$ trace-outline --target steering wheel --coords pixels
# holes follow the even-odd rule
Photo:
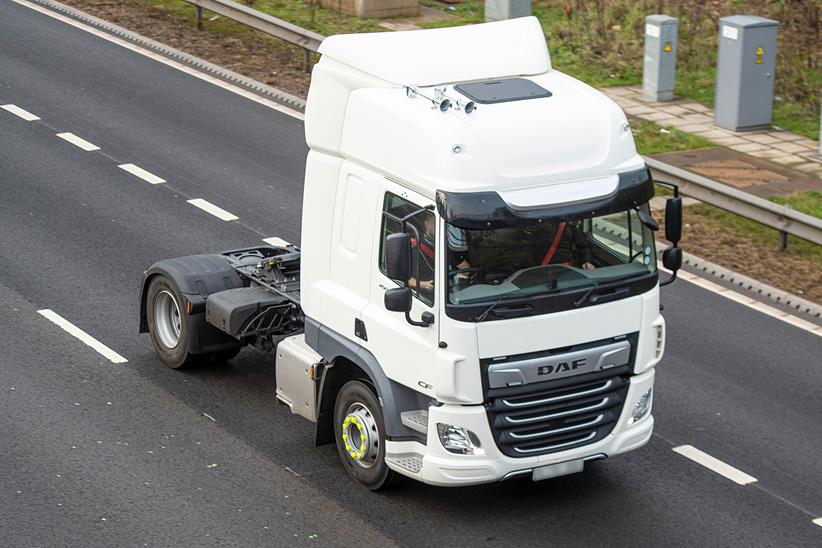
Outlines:
[[[477,279],[480,269],[475,267],[468,267],[455,270],[449,273],[449,279],[457,279],[454,278],[464,274],[467,275],[464,279],[467,283],[472,283]]]

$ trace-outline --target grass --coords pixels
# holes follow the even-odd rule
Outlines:
[[[786,196],[774,196],[770,198],[771,201],[788,206],[800,212],[822,219],[822,193],[813,191],[790,194]]]
[[[779,233],[774,229],[737,215],[706,204],[699,204],[688,207],[685,215],[686,222],[702,223],[713,227],[724,234],[746,239],[761,247],[773,250],[778,246]],[[782,196],[775,196],[768,198],[774,202],[786,205],[801,212],[822,219],[822,192],[809,191]],[[784,256],[810,262],[822,268],[822,246],[791,236],[787,250],[783,252]],[[695,250],[696,254],[700,252]]]
[[[685,216],[687,222],[701,222],[714,226],[718,230],[752,240],[755,244],[768,248],[776,248],[778,244],[779,234],[776,230],[756,222],[705,204],[699,204],[688,207]],[[810,261],[822,267],[822,246],[791,236],[789,240],[789,245],[784,254],[801,260]],[[699,250],[693,251],[699,256]]]
[[[554,67],[596,87],[642,84],[642,37],[645,15],[663,7],[663,12],[673,13],[675,9],[682,10],[676,92],[679,97],[712,106],[714,101],[716,45],[716,14],[707,12],[696,0],[665,1],[661,0],[599,0],[595,2],[569,2],[565,0],[533,0],[532,11],[540,20],[548,42]],[[784,97],[778,88],[773,107],[773,125],[819,140],[819,90],[822,86],[822,70],[816,69],[818,53],[799,51],[811,61],[799,60],[784,69],[777,67],[777,85],[789,93]],[[319,7],[316,0],[253,0],[246,3],[263,12],[324,35],[386,31],[376,19],[354,17]],[[470,0],[450,6],[431,0],[421,0],[421,5],[440,10],[453,16],[421,24],[428,29],[484,22],[484,3]],[[784,9],[781,2],[759,5],[765,0],[716,0],[717,10],[748,11],[770,15],[767,11]],[[194,25],[194,7],[183,0],[142,0],[148,4],[163,6],[168,12],[184,18]],[[785,47],[814,49],[812,37],[801,36],[812,45],[792,45],[799,42],[787,31],[806,26],[789,20],[779,35],[786,34],[779,48],[780,52]],[[249,32],[244,28],[224,18],[205,22],[209,30],[224,33]],[[777,15],[801,11],[794,8],[785,12],[776,10]],[[798,101],[794,96],[800,88],[805,90]],[[570,17],[565,10],[565,5],[573,6]],[[785,55],[778,62],[786,64]]]
[[[597,87],[642,84],[644,15],[656,12],[662,6],[662,12],[676,15],[675,10],[682,11],[677,72],[676,92],[678,96],[712,107],[714,102],[716,54],[716,16],[739,12],[755,13],[780,19],[780,39],[775,98],[773,108],[773,125],[819,140],[819,90],[822,86],[822,71],[818,67],[819,49],[813,37],[813,21],[799,20],[783,21],[786,16],[802,17],[799,3],[810,4],[809,0],[792,0],[795,3],[743,0],[714,0],[709,10],[697,0],[656,1],[646,0],[601,0],[594,2],[569,2],[565,0],[533,0],[532,13],[539,18],[548,41],[553,64],[558,69]],[[463,2],[451,13],[457,17],[450,20],[435,22],[424,26],[435,27],[483,22],[484,17],[483,4],[479,2]],[[432,0],[422,0],[421,4],[447,11],[447,6]],[[573,6],[570,18],[565,11],[565,5]]]
[[[664,128],[652,122],[638,119],[634,119],[630,122],[637,150],[640,154],[649,155],[665,152],[688,150],[716,146],[715,144],[704,138],[683,132],[673,128]]]
[[[301,0],[255,0],[250,7],[254,9],[327,36],[335,34],[388,31],[380,26],[377,19],[356,17],[342,14],[334,10],[326,9]],[[182,0],[143,0],[146,4],[163,7],[170,14],[189,19],[191,27],[195,25],[194,6]],[[249,29],[222,16],[210,22],[209,18],[214,15],[209,12],[204,12],[204,25],[209,31],[234,33],[240,28],[244,30]]]

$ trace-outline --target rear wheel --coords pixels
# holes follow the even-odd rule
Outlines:
[[[202,356],[196,356],[188,352],[189,334],[189,326],[183,314],[183,301],[179,293],[164,276],[156,276],[150,283],[147,294],[147,320],[149,332],[156,351],[163,362],[170,367],[177,369],[190,365],[196,361],[202,360]]]
[[[395,479],[396,473],[389,468],[385,462],[385,439],[384,420],[381,408],[376,397],[369,387],[360,381],[348,381],[337,394],[334,412],[334,423],[335,439],[340,457],[347,472],[354,480],[371,490],[378,490],[389,486]]]

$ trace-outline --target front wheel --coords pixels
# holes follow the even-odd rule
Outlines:
[[[395,479],[396,473],[389,468],[385,462],[385,439],[384,420],[381,408],[376,397],[370,388],[361,381],[348,381],[337,394],[334,411],[334,427],[336,443],[340,457],[347,472],[356,481],[373,491],[388,487]]]

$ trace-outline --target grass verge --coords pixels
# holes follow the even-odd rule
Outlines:
[[[547,38],[554,67],[597,87],[641,84],[645,18],[650,13],[663,13],[680,18],[676,92],[678,96],[712,107],[714,102],[718,17],[742,12],[774,18],[780,22],[777,52],[776,91],[773,107],[773,123],[780,127],[819,140],[820,90],[822,86],[822,51],[819,47],[819,29],[822,25],[822,10],[816,0],[775,1],[771,0],[645,0],[600,0],[593,2],[558,0],[532,0],[532,13],[539,18]],[[484,21],[483,2],[461,2],[451,13],[457,17],[450,20],[438,21],[424,26],[449,26]],[[445,5],[433,0],[420,0],[423,5],[448,11]]]

